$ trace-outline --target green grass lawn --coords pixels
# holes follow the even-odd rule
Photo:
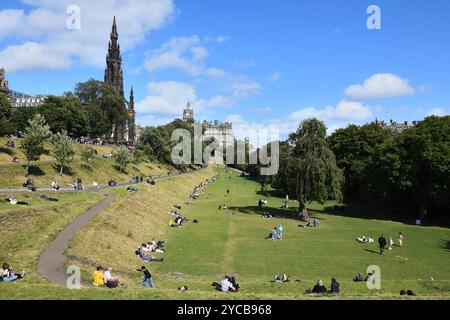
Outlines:
[[[113,267],[127,284],[127,289],[110,290],[98,289],[69,290],[40,282],[25,280],[9,285],[1,284],[0,298],[21,299],[25,298],[40,299],[319,299],[303,293],[321,278],[328,288],[332,276],[340,282],[342,294],[338,297],[325,297],[329,299],[400,299],[399,293],[401,289],[415,291],[420,299],[450,299],[450,229],[434,227],[419,227],[396,222],[327,214],[325,208],[333,203],[310,205],[314,216],[321,219],[321,229],[299,228],[300,221],[295,220],[295,210],[276,210],[282,202],[282,198],[268,197],[268,210],[277,215],[271,219],[263,219],[256,211],[258,184],[229,172],[221,180],[209,186],[194,206],[184,208],[183,213],[191,219],[199,219],[199,224],[190,223],[181,228],[173,229],[167,226],[168,212],[173,204],[184,204],[186,196],[194,185],[213,174],[211,167],[206,171],[157,183],[157,189],[144,189],[138,193],[130,195],[120,189],[115,192],[118,197],[116,202],[91,222],[72,242],[68,254],[77,258],[71,263],[79,263],[83,270],[83,278],[88,282],[93,266],[81,261],[89,261]],[[133,251],[139,243],[155,238],[168,241],[164,263],[143,263],[134,256]],[[354,238],[364,235],[376,238],[381,234],[395,238],[400,230],[405,236],[404,248],[395,247],[384,256],[379,256],[376,244],[359,245]],[[381,267],[382,290],[370,290],[362,283],[353,283],[352,279],[358,272],[365,273],[368,265],[377,265]],[[238,294],[222,294],[214,291],[210,284],[221,279],[224,274],[234,275],[243,288]],[[140,274],[133,270],[144,264],[152,271],[157,289],[140,289]],[[265,240],[271,229],[281,223],[284,225],[284,240],[276,243]],[[270,282],[274,274],[286,273],[299,282],[282,284]],[[176,291],[181,285],[187,285],[191,290],[183,293]],[[219,204],[226,204],[230,210],[218,210]],[[226,196],[227,187],[231,190],[230,196]],[[20,265],[20,259],[15,259],[14,263]]]

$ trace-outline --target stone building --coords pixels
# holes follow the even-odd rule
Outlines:
[[[394,133],[401,133],[405,130],[413,127],[419,123],[417,121],[413,121],[411,124],[406,121],[402,123],[397,123],[395,122],[391,119],[388,124],[383,121],[379,121],[377,118],[375,121],[376,125],[377,124],[381,127],[389,130],[393,132]]]
[[[217,120],[212,122],[204,121],[203,120],[202,125],[204,130],[203,137],[205,141],[214,141],[218,143],[218,147],[209,162],[210,163],[223,164],[223,150],[229,147],[233,147],[235,143],[235,138],[234,136],[232,123],[225,122],[221,122]],[[194,111],[189,102],[187,106],[183,112],[183,121],[193,125],[195,124]]]
[[[6,80],[5,69],[1,67],[0,72],[0,92],[6,95],[9,99],[13,107],[36,107],[42,104],[46,99],[48,95],[41,95],[33,96],[12,90],[9,87],[9,82]]]

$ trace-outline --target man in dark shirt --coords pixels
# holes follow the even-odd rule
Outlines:
[[[150,288],[154,288],[153,283],[152,276],[148,270],[147,270],[145,266],[142,266],[141,268],[136,271],[143,272],[144,276],[143,283],[142,281],[143,288],[146,288],[146,284],[148,283],[150,287]]]
[[[378,242],[380,247],[380,254],[383,255],[384,255],[384,251],[387,244],[387,241],[385,237],[383,236],[385,235],[381,235],[379,239],[378,238]]]

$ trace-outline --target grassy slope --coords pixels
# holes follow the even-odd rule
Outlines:
[[[54,164],[42,164],[31,167],[29,178],[34,179],[38,187],[49,188],[53,180],[57,180],[61,187],[67,187],[78,178],[82,179],[86,187],[91,187],[94,180],[104,186],[110,179],[115,179],[122,182],[129,180],[131,176],[142,175],[146,176],[159,174],[165,174],[172,169],[168,166],[145,162],[138,165],[129,165],[126,173],[120,173],[117,169],[113,159],[104,159],[102,156],[111,152],[112,147],[108,146],[91,146],[98,150],[98,157],[90,161],[88,166],[80,160],[80,156],[78,153],[75,160],[70,167],[70,172],[66,173],[62,176],[59,175],[59,168]],[[14,167],[0,167],[0,188],[20,187],[26,180],[23,175],[24,173],[24,168],[20,166]],[[21,161],[25,161],[22,152],[17,148],[12,149],[5,147],[6,139],[0,137],[0,163],[10,164],[13,156],[17,156]],[[40,160],[53,160],[47,155],[43,155]],[[12,156],[4,151],[7,149],[11,150],[7,152],[15,152]],[[16,140],[16,145],[20,144]]]
[[[185,177],[159,182],[154,189],[143,188],[140,193],[129,195],[120,190],[115,191],[120,198],[114,204],[90,223],[72,242],[69,254],[91,262],[113,267],[127,282],[128,289],[109,290],[99,289],[87,289],[72,291],[46,284],[34,284],[29,281],[18,282],[0,290],[0,298],[95,299],[273,299],[311,299],[302,293],[319,278],[323,278],[328,286],[330,277],[335,276],[341,284],[343,292],[340,298],[364,299],[371,298],[384,299],[399,298],[398,292],[402,289],[411,289],[420,294],[419,298],[450,298],[450,259],[448,247],[450,230],[441,228],[420,228],[394,222],[341,217],[317,213],[322,220],[321,229],[300,229],[297,221],[283,218],[263,219],[251,212],[259,197],[256,193],[257,186],[254,182],[235,177],[231,180],[226,178],[209,187],[200,201],[183,212],[192,219],[200,219],[200,225],[190,224],[180,229],[167,228],[167,212],[173,203],[182,204],[193,185],[209,177],[212,173],[204,171]],[[140,242],[150,240],[154,237],[168,240],[164,263],[147,263],[154,276],[158,288],[154,290],[139,290],[140,275],[133,270],[143,263],[134,257],[133,251]],[[356,243],[355,237],[365,234],[375,237],[382,233],[396,235],[399,231],[404,232],[406,239],[404,248],[396,248],[383,258],[370,250],[377,251],[376,245],[363,246]],[[377,264],[382,268],[383,290],[376,292],[367,290],[364,284],[351,283],[351,279],[358,271],[363,273],[369,264]],[[238,294],[222,294],[214,292],[209,284],[225,273],[236,275],[244,290]],[[285,241],[274,243],[264,240],[271,228],[281,222],[285,227]],[[270,280],[274,274],[286,272],[303,282],[286,284],[271,284]],[[217,211],[218,203],[239,207],[235,211]],[[82,264],[85,280],[90,280],[91,265]],[[184,293],[177,292],[176,288],[185,284],[192,290]],[[276,207],[281,203],[281,199],[269,198],[269,205]],[[231,188],[231,197],[227,198],[224,191]],[[396,255],[409,258],[406,262],[396,258]],[[312,205],[319,212],[324,207]],[[281,213],[287,216],[293,213],[286,211]],[[182,273],[182,278],[178,278],[175,272]],[[80,260],[75,258],[74,263],[80,265]],[[429,281],[431,275],[436,281]]]
[[[43,249],[47,246],[49,242],[55,238],[57,234],[79,215],[83,213],[103,198],[100,194],[73,193],[71,194],[63,194],[57,195],[61,202],[49,202],[39,199],[37,194],[31,194],[20,195],[16,197],[19,200],[30,202],[31,206],[13,206],[3,201],[6,195],[0,193],[0,242],[2,245],[0,248],[0,259],[1,263],[8,262],[14,267],[17,272],[24,270],[28,271],[27,281],[34,283],[39,283],[44,282],[41,277],[36,271],[38,258]]]

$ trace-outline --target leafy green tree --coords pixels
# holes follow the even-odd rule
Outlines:
[[[36,114],[29,122],[29,126],[26,128],[20,148],[26,156],[27,162],[25,172],[25,176],[29,175],[28,174],[29,166],[31,161],[37,161],[44,152],[44,142],[49,138],[51,134],[50,127],[46,123],[45,119],[41,114]]]
[[[96,137],[105,135],[108,140],[114,135],[115,142],[119,142],[120,137],[123,137],[128,117],[125,100],[115,92],[114,88],[107,84],[96,80],[90,79],[88,82],[76,84],[75,94],[80,100],[82,105],[88,106],[89,120],[90,124],[89,129],[91,137]]]
[[[376,198],[374,194],[374,189],[379,189],[378,186],[373,187],[374,183],[373,179],[379,179],[382,175],[376,175],[377,170],[373,171],[376,167],[375,162],[385,161],[379,158],[384,155],[388,156],[387,152],[394,147],[394,135],[390,130],[380,127],[377,123],[372,123],[361,127],[355,125],[351,125],[343,129],[339,129],[328,138],[329,145],[331,149],[335,154],[338,166],[343,170],[345,178],[345,195],[349,198],[370,200]]]
[[[289,136],[289,142],[292,147],[289,153],[285,154],[280,161],[280,168],[282,172],[280,176],[282,180],[278,184],[291,185],[289,189],[293,191],[299,203],[299,217],[304,219],[308,217],[307,203],[311,201],[317,201],[322,202],[332,197],[338,201],[342,200],[341,187],[343,179],[342,172],[337,166],[335,157],[332,151],[328,147],[326,139],[326,127],[322,122],[316,119],[309,119],[301,123],[297,131]]]
[[[10,120],[12,107],[10,101],[4,94],[0,93],[0,135],[2,135],[11,134],[13,130],[11,124]]]
[[[64,130],[68,132],[68,136],[75,138],[83,137],[88,135],[89,120],[88,115],[87,108],[81,105],[79,98],[69,92],[66,96],[59,97],[53,96],[48,97],[45,102],[41,106],[37,108],[37,112],[44,116],[47,122],[50,126],[53,133],[60,132]]]
[[[63,173],[64,167],[68,167],[70,163],[74,160],[74,158],[78,145],[75,141],[74,141],[68,136],[66,131],[62,131],[61,133],[54,134],[50,139],[51,144],[52,142],[53,147],[51,151],[52,156],[56,159],[60,168],[60,175],[64,174]]]
[[[91,159],[92,160],[95,156],[96,154],[96,150],[93,148],[89,146],[82,146],[80,154],[81,154],[81,158],[87,165]]]
[[[408,194],[409,201],[415,204],[421,218],[425,217],[430,209],[440,215],[448,215],[450,204],[450,116],[442,117],[438,117],[433,116],[427,118],[416,126],[404,132],[399,138],[401,163],[403,181],[402,186],[404,192]]]
[[[120,172],[124,172],[124,171],[129,164],[133,162],[133,156],[130,152],[127,147],[123,146],[119,146],[121,147],[118,147],[116,152],[114,156],[114,159],[119,168]]]

